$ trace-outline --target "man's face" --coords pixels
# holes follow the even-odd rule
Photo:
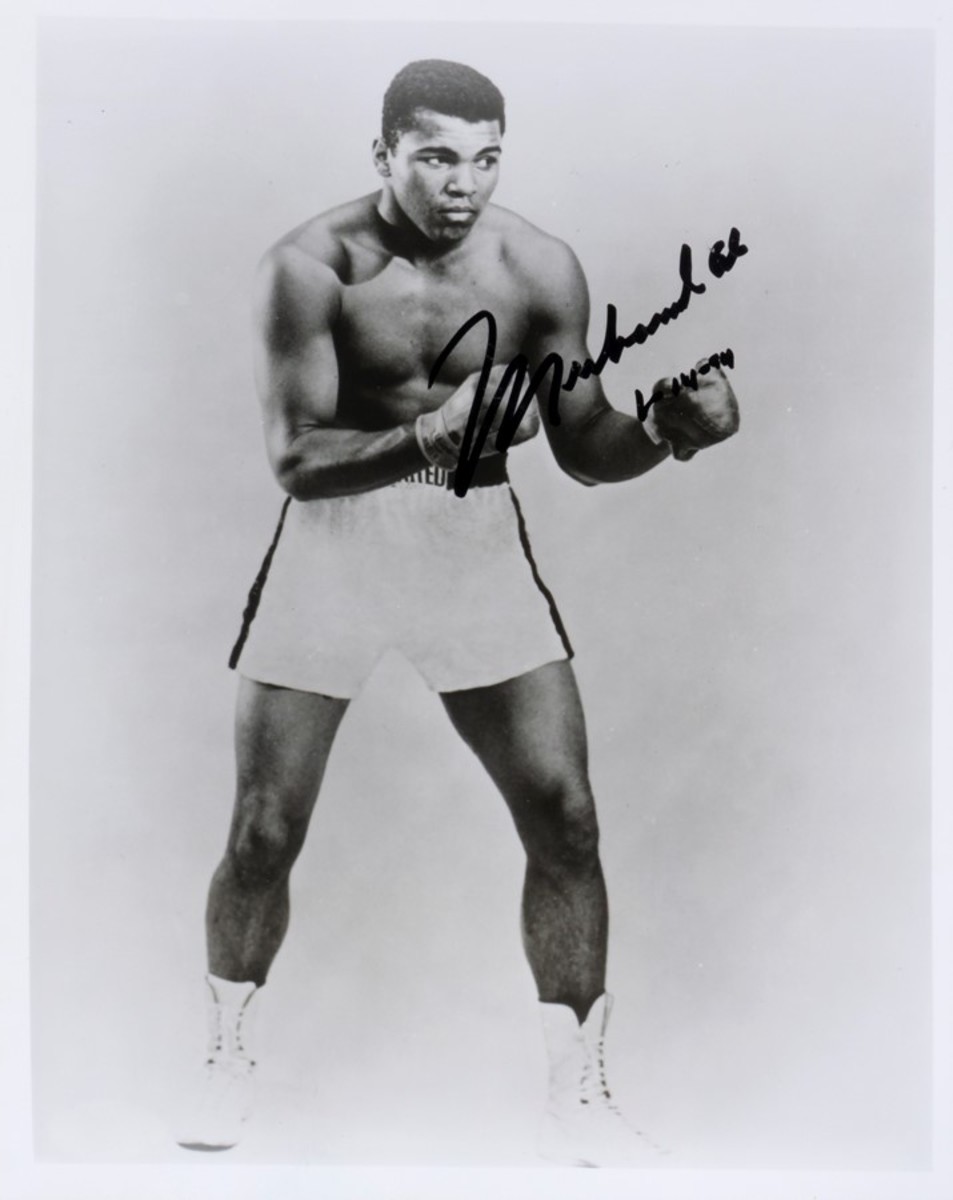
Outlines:
[[[428,238],[436,242],[462,241],[490,199],[498,181],[501,138],[498,120],[470,122],[460,118],[420,109],[414,128],[400,134],[393,152],[378,142],[375,153],[378,168],[389,183],[392,196],[407,218]]]

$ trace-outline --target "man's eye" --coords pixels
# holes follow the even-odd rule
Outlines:
[[[476,165],[483,170],[489,170],[493,168],[497,165],[498,161],[497,159],[480,159]]]
[[[431,156],[422,159],[421,161],[427,165],[433,167],[444,166],[447,160],[436,156]]]

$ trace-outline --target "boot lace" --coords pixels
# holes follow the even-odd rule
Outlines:
[[[586,1056],[580,1081],[581,1087],[580,1103],[584,1105],[595,1104],[621,1117],[621,1112],[613,1100],[607,1081],[604,1059],[604,1040],[600,1038],[591,1054]]]
[[[257,1064],[248,1057],[243,1040],[243,1020],[245,1013],[244,1006],[237,1012],[229,1046],[227,1044],[227,1032],[223,1006],[215,1003],[210,1009],[208,1037],[209,1043],[207,1066],[227,1066],[235,1073],[242,1073]]]

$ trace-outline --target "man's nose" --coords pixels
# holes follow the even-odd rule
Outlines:
[[[461,164],[451,174],[448,181],[448,188],[456,194],[471,195],[476,191],[476,183],[472,167]]]

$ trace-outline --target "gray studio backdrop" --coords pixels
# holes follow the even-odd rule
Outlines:
[[[37,1153],[55,1160],[158,1161],[182,1158],[167,1134],[180,1090],[203,1052],[203,910],[206,884],[224,843],[232,790],[230,646],[283,499],[266,466],[250,369],[249,282],[261,251],[310,214],[376,188],[369,154],[385,83],[412,57],[457,57],[491,74],[507,96],[509,121],[498,201],[573,244],[587,271],[593,299],[591,350],[599,351],[608,301],[626,331],[678,296],[678,248],[689,242],[708,289],[683,316],[602,376],[614,404],[633,412],[634,390],[730,346],[744,425],[732,443],[629,484],[585,490],[557,472],[543,439],[515,453],[513,470],[538,561],[576,645],[613,908],[610,985],[617,998],[610,1067],[624,1107],[694,1167],[915,1169],[930,1161],[929,553],[932,239],[932,47],[925,34],[522,26],[59,21],[43,25],[39,46],[36,463],[32,805],[32,986]],[[387,659],[344,722],[306,849],[293,874],[293,927],[262,999],[259,1030],[262,1098],[256,1123],[231,1161],[530,1164],[545,1075],[535,996],[517,934],[522,857],[501,802],[413,670]],[[708,247],[736,226],[750,252],[720,281],[704,272]]]

